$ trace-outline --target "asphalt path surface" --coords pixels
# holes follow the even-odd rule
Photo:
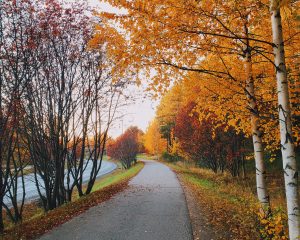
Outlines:
[[[39,196],[33,172],[32,174],[29,174],[24,177],[24,182],[26,195],[25,196],[25,202],[27,203],[39,199]],[[106,161],[103,161],[101,167],[101,168],[97,176],[97,178],[98,178],[111,172],[117,168],[117,165],[114,163]],[[83,182],[84,182],[88,181],[92,167],[92,161],[90,161],[87,165],[85,170],[83,174]],[[18,180],[19,184],[17,190],[18,197],[19,199],[17,200],[21,201],[21,198],[23,190],[23,186],[21,180],[20,176],[20,180]],[[43,182],[40,176],[37,177],[40,187],[41,185],[41,190],[42,194],[44,193],[43,186]],[[4,198],[4,203],[8,205],[9,206],[11,206],[10,200],[7,195]],[[71,182],[73,181],[71,178]]]
[[[43,240],[72,240],[70,239],[101,240],[193,240],[192,231],[185,196],[176,176],[168,167],[160,163],[153,161],[145,161],[145,166],[139,174],[130,181],[129,186],[125,191],[118,194],[109,200],[97,206],[92,208],[75,218],[53,230],[39,239]]]

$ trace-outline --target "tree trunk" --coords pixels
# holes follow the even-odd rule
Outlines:
[[[246,57],[245,70],[247,75],[246,86],[246,93],[248,100],[248,105],[251,115],[251,124],[253,144],[254,150],[254,154],[256,169],[256,183],[257,193],[258,199],[264,209],[264,210],[268,211],[270,206],[269,205],[269,197],[268,192],[266,186],[266,175],[263,152],[262,137],[262,133],[260,127],[259,111],[257,105],[256,99],[255,97],[254,82],[252,68],[251,50],[248,44],[246,51]]]
[[[0,205],[1,203],[0,208],[0,212],[1,210],[0,215],[0,233],[3,233],[4,229],[3,213],[3,196],[0,196]]]
[[[271,20],[274,46],[273,46],[275,61],[278,96],[278,105],[280,129],[281,149],[282,154],[284,175],[286,196],[288,215],[289,236],[291,240],[299,239],[300,235],[299,207],[298,184],[298,173],[295,155],[295,150],[293,140],[290,105],[288,87],[288,83],[285,59],[284,45],[280,7],[277,2],[271,0]]]
[[[242,159],[242,178],[245,179],[246,177],[245,162],[245,157],[243,154],[241,161]]]

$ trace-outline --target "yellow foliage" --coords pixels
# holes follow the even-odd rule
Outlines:
[[[163,96],[158,107],[157,108],[156,114],[157,118],[161,124],[164,124],[170,122],[174,122],[175,120],[176,115],[182,106],[184,100],[183,98],[184,94],[183,93],[182,84],[178,83],[177,83]]]
[[[108,51],[118,64],[118,72],[131,71],[138,82],[142,72],[149,80],[149,89],[161,93],[174,81],[184,85],[185,90],[175,84],[175,88],[181,89],[177,94],[175,90],[162,99],[162,106],[158,111],[158,116],[166,115],[172,118],[172,112],[175,111],[176,102],[171,100],[177,98],[182,103],[192,100],[197,102],[199,114],[203,108],[208,108],[229,124],[249,136],[251,132],[249,117],[250,115],[245,90],[247,76],[244,69],[245,61],[245,46],[246,42],[243,38],[248,35],[245,29],[249,29],[250,39],[248,43],[252,50],[252,58],[256,97],[264,134],[264,141],[267,145],[267,150],[278,150],[279,144],[277,109],[276,86],[274,66],[269,60],[273,58],[272,51],[272,34],[269,9],[270,4],[269,0],[258,1],[254,0],[242,1],[231,0],[225,1],[214,0],[210,1],[172,0],[163,1],[157,0],[142,1],[138,0],[125,0],[119,1],[105,0],[115,7],[126,9],[127,14],[121,16],[116,14],[102,14],[103,24],[108,30],[101,30],[92,42],[102,41],[103,35],[109,37]],[[285,44],[287,65],[291,76],[299,76],[299,56],[294,54],[300,51],[298,22],[294,19],[299,15],[299,0],[290,5],[288,0],[273,0],[273,6],[286,6],[286,11],[282,12],[284,33],[286,40]],[[300,112],[293,109],[295,115]],[[219,15],[214,15],[217,8]],[[165,116],[159,121],[166,121]],[[299,138],[299,130],[295,135]],[[295,101],[300,101],[298,96]]]
[[[265,240],[287,240],[288,238],[286,231],[286,226],[284,225],[284,221],[286,221],[286,218],[284,214],[279,210],[273,210],[273,212],[268,214],[266,214],[262,211],[257,212],[258,221],[258,225],[261,238]]]
[[[159,129],[159,124],[157,120],[155,118],[149,125],[144,136],[144,141],[145,147],[148,152],[153,155],[159,155],[165,150],[166,146],[166,141],[163,139],[162,138]]]

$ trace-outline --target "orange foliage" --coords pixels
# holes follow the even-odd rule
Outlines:
[[[228,124],[247,135],[251,134],[250,120],[251,111],[249,111],[245,90],[247,76],[244,69],[245,61],[246,37],[248,37],[252,60],[255,92],[263,128],[265,134],[263,139],[269,150],[279,150],[279,141],[277,111],[276,83],[273,64],[271,62],[272,56],[272,33],[269,14],[269,0],[259,1],[255,0],[241,1],[230,0],[221,2],[217,0],[210,1],[170,0],[161,2],[157,0],[145,1],[136,0],[132,1],[126,0],[121,1],[105,0],[113,6],[126,9],[127,14],[100,14],[103,20],[102,26],[105,30],[96,35],[93,40],[94,44],[101,40],[105,35],[111,36],[113,40],[107,40],[110,46],[108,50],[118,63],[118,66],[134,73],[134,76],[138,82],[141,76],[151,79],[148,88],[162,93],[172,80],[179,81],[183,78],[188,88],[185,96],[190,100],[198,102],[199,110],[207,108]],[[298,23],[295,19],[299,12],[299,1],[288,5],[286,1],[280,5],[284,6],[283,21],[283,29],[285,29],[287,60],[290,76],[299,76],[299,57],[294,54],[300,51]],[[299,107],[299,98],[295,98],[295,106]],[[295,127],[295,135],[299,138],[299,129]],[[217,8],[218,15],[214,14]],[[298,110],[293,110],[296,115]]]
[[[144,136],[144,142],[146,150],[151,154],[155,155],[160,154],[166,149],[166,140],[165,140],[161,137],[160,130],[159,121],[158,123],[157,119],[154,119],[149,125]]]

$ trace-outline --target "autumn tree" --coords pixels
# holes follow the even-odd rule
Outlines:
[[[32,43],[34,38],[33,27],[35,22],[32,18],[34,13],[32,2],[8,1],[1,1],[0,4],[0,231],[3,231],[4,227],[3,219],[4,207],[7,214],[14,223],[22,220],[22,215],[24,203],[25,193],[24,177],[23,172],[24,168],[29,161],[28,156],[28,152],[24,147],[26,143],[24,135],[24,107],[23,105],[24,91],[27,85],[34,73],[33,69],[35,65],[36,49]],[[17,191],[18,186],[21,186],[21,191]]]
[[[109,129],[116,116],[116,111],[122,98],[122,89],[127,86],[127,78],[119,78],[113,81],[112,67],[114,63],[106,56],[104,47],[101,51],[90,49],[89,42],[93,34],[94,24],[91,17],[87,15],[88,9],[84,3],[74,3],[66,6],[59,1],[50,1],[39,5],[37,30],[39,34],[39,43],[36,50],[39,63],[34,69],[36,73],[26,88],[25,96],[27,136],[31,158],[34,165],[36,185],[45,210],[49,210],[61,205],[67,201],[71,201],[73,190],[77,190],[80,197],[91,192],[99,172],[101,168]],[[83,190],[84,181],[83,177],[89,168],[87,187]]]
[[[130,127],[120,136],[114,141],[110,142],[110,143],[107,147],[107,155],[111,157],[120,161],[125,169],[129,169],[137,160],[136,157],[139,152],[140,148],[139,137],[140,130],[136,127]]]
[[[117,64],[105,53],[108,46],[103,38],[101,51],[90,48],[90,40],[94,33],[94,23],[100,20],[93,17],[88,7],[81,2],[66,4],[61,0],[27,1],[8,1],[0,1],[0,179],[0,203],[1,209],[0,222],[0,231],[4,230],[3,213],[16,223],[22,220],[22,215],[25,205],[26,188],[24,180],[25,173],[24,169],[29,163],[33,172],[30,176],[34,182],[44,208],[46,211],[59,206],[66,202],[71,201],[73,190],[78,190],[80,196],[90,193],[101,168],[110,127],[118,114],[117,110],[121,102],[126,101],[122,91],[129,83],[127,76],[117,74],[115,67]],[[83,173],[88,173],[87,183],[83,178]],[[87,186],[83,189],[85,182]]]
[[[156,119],[155,119],[150,122],[148,127],[145,133],[144,137],[144,141],[145,147],[147,152],[153,155],[155,155],[159,157],[165,150],[167,144],[166,140],[162,138],[160,130],[160,125],[158,120]]]
[[[298,183],[298,171],[295,152],[295,145],[294,145],[292,125],[290,100],[289,93],[289,82],[286,63],[285,45],[283,33],[283,25],[281,15],[281,7],[287,4],[290,1],[271,0],[270,3],[271,20],[273,37],[274,64],[276,73],[278,98],[279,123],[280,127],[281,153],[282,152],[284,174],[288,216],[289,232],[290,240],[299,239],[300,235],[300,217]]]
[[[69,156],[68,146],[69,147],[72,118],[78,111],[78,106],[81,102],[81,97],[78,93],[78,88],[85,73],[82,66],[87,61],[85,52],[89,36],[91,36],[91,28],[88,17],[84,14],[84,8],[82,4],[76,5],[74,4],[69,7],[63,7],[59,1],[47,1],[45,5],[38,5],[36,30],[37,28],[39,41],[34,43],[37,45],[37,58],[41,61],[34,70],[36,73],[30,82],[26,87],[26,122],[28,143],[33,164],[34,164],[36,185],[45,210],[50,210],[61,205],[70,199],[71,193],[66,190],[65,181],[65,169]]]
[[[263,22],[268,22],[268,3],[263,1],[226,1],[221,4],[217,1],[170,1],[162,3],[158,1],[107,1],[114,6],[125,8],[128,13],[123,15],[102,14],[103,18],[107,20],[107,26],[111,26],[111,20],[116,21],[131,37],[131,41],[119,48],[112,49],[111,54],[116,55],[120,62],[124,62],[124,68],[130,61],[132,67],[138,72],[147,72],[147,77],[152,78],[149,88],[160,92],[164,86],[169,85],[170,73],[178,78],[184,76],[186,71],[202,73],[208,75],[220,85],[227,81],[229,93],[233,85],[238,88],[233,97],[227,95],[223,97],[217,92],[218,97],[229,100],[237,97],[238,94],[243,94],[246,98],[245,104],[241,105],[234,101],[228,100],[249,111],[246,115],[249,122],[243,127],[250,129],[252,134],[257,173],[257,190],[259,201],[268,209],[269,199],[265,183],[265,170],[263,156],[263,141],[275,143],[273,131],[264,131],[264,127],[260,119],[267,118],[266,125],[272,128],[272,117],[276,117],[278,113],[262,113],[261,109],[275,109],[266,107],[275,100],[273,96],[264,103],[263,107],[259,106],[260,102],[255,83],[259,83],[260,79],[272,78],[272,74],[265,76],[267,68],[269,74],[272,64],[270,53],[273,45],[270,35],[271,31],[270,24],[266,26]],[[294,49],[297,45],[297,28],[289,27],[288,43]],[[285,25],[289,26],[291,22],[295,23],[293,15],[287,12]],[[258,64],[259,71],[256,75],[253,63],[264,63]],[[241,128],[240,124],[234,124],[238,131]],[[297,8],[294,3],[291,7],[292,11]],[[243,64],[245,68],[236,68]],[[240,123],[232,119],[231,123]],[[215,65],[213,58],[217,60]],[[203,60],[209,64],[203,64]],[[270,87],[274,86],[271,82]]]
[[[243,19],[248,17],[246,12],[252,9],[247,9],[243,4],[238,5],[234,2],[229,2],[221,6],[216,2],[201,1],[201,3],[180,1],[161,4],[161,8],[156,8],[156,1],[145,2],[135,1],[125,1],[121,3],[111,3],[116,5],[119,4],[128,10],[129,16],[115,17],[114,19],[125,29],[132,35],[133,41],[128,48],[132,50],[124,59],[128,60],[132,55],[132,60],[137,69],[143,66],[143,71],[148,72],[150,77],[151,68],[156,70],[156,74],[150,86],[155,90],[160,90],[163,85],[168,85],[168,77],[170,72],[175,73],[180,77],[187,71],[203,73],[211,75],[218,80],[223,78],[226,81],[236,82],[236,79],[221,56],[243,55],[243,50],[247,48],[245,40],[248,36],[241,35],[244,29]],[[254,152],[260,152],[260,156],[256,155],[258,174],[258,185],[257,189],[259,199],[263,204],[268,205],[268,197],[264,183],[265,173],[263,162],[261,148]],[[200,65],[199,58],[208,59],[210,55],[218,56],[221,68],[216,70],[211,66]],[[143,31],[128,27],[135,22],[143,27]],[[134,51],[141,48],[141,44],[146,50],[146,57]],[[260,43],[265,41],[251,37],[251,39]],[[249,91],[244,86],[240,86],[249,96]],[[219,13],[224,13],[219,16],[214,14],[216,7]],[[229,26],[229,22],[236,26],[234,30]],[[263,142],[259,140],[253,142],[258,143]],[[253,95],[248,99],[255,99]],[[257,137],[261,135],[253,134]],[[123,58],[124,55],[118,54]],[[152,36],[150,40],[148,36]]]
[[[200,166],[210,168],[215,172],[228,170],[234,176],[238,176],[240,173],[240,169],[243,165],[243,159],[242,157],[243,153],[242,142],[245,140],[242,134],[237,134],[232,127],[229,127],[222,123],[212,114],[207,119],[200,119],[198,114],[195,110],[196,103],[191,102],[179,110],[176,117],[175,128],[174,134],[185,157],[194,161]]]
[[[162,96],[161,100],[156,112],[156,117],[159,123],[161,136],[165,139],[166,139],[167,145],[167,153],[171,153],[173,149],[175,141],[174,136],[174,128],[175,124],[176,114],[179,110],[182,104],[183,100],[182,86],[179,84],[175,84],[171,89]]]

